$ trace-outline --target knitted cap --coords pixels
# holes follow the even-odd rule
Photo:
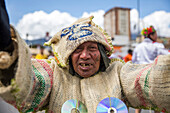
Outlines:
[[[53,49],[54,54],[57,58],[58,61],[56,62],[62,67],[66,67],[68,64],[68,58],[77,47],[85,42],[90,41],[101,43],[105,48],[109,56],[112,53],[113,49],[113,47],[111,43],[111,38],[104,32],[102,28],[96,25],[92,22],[93,16],[91,16],[87,18],[83,18],[79,19],[70,26],[63,29],[57,33],[47,42],[43,45],[51,45]]]

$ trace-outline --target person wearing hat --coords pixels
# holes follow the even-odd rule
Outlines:
[[[145,28],[141,31],[141,33],[145,38],[142,43],[141,43],[138,45],[137,46],[134,50],[132,57],[132,62],[138,64],[149,64],[154,62],[155,58],[159,56],[159,55],[163,55],[170,54],[170,52],[167,51],[169,50],[166,50],[163,44],[156,42],[157,40],[157,33],[153,26],[149,26],[151,27]],[[135,113],[140,113],[141,111],[141,109],[137,109],[136,108]],[[160,113],[158,112],[154,111],[156,112],[154,113]]]
[[[154,59],[159,55],[163,55],[170,54],[167,49],[165,49],[164,45],[161,43],[156,42],[157,40],[157,33],[153,26],[149,26],[151,27],[145,28],[141,31],[141,34],[145,37],[143,41],[143,42],[136,46],[136,48],[135,48],[133,53],[132,62],[138,64],[144,64],[153,63]]]
[[[20,37],[15,28],[11,26],[11,38],[14,50],[9,55],[9,52],[5,50],[0,50],[0,97],[4,99],[7,102],[13,105],[21,112],[34,112],[44,110],[49,113],[63,113],[68,102],[77,100],[75,110],[81,105],[83,111],[77,110],[81,113],[96,113],[97,106],[103,99],[112,97],[120,99],[129,107],[151,109],[155,109],[159,111],[163,111],[170,112],[170,91],[169,89],[170,85],[170,64],[170,55],[162,55],[155,59],[154,63],[147,65],[142,65],[122,62],[118,60],[111,60],[107,57],[112,53],[113,49],[110,37],[98,26],[92,21],[93,17],[79,19],[71,25],[56,33],[45,45],[51,45],[56,59],[47,60],[31,59],[29,49],[25,42]]]

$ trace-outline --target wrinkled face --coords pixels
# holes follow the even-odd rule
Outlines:
[[[75,72],[79,74],[80,76],[85,77],[89,77],[96,73],[99,69],[100,64],[100,60],[101,56],[96,42],[86,42],[82,44],[72,53],[72,55],[71,56],[73,68],[74,68]]]

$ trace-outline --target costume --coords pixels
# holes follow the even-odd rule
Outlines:
[[[170,112],[170,92],[170,55],[162,56],[156,58],[154,63],[147,65],[140,65],[129,63],[125,64],[119,61],[115,61],[109,64],[109,66],[105,72],[99,72],[93,76],[88,78],[81,78],[74,76],[69,73],[69,69],[68,60],[71,53],[80,45],[85,42],[89,41],[93,41],[103,44],[108,54],[113,53],[110,45],[108,41],[109,37],[103,32],[101,28],[96,25],[92,22],[92,17],[88,17],[90,18],[80,19],[68,27],[63,29],[56,34],[46,45],[51,45],[53,49],[54,53],[58,60],[57,63],[55,59],[50,60],[46,60],[30,59],[29,49],[23,41],[18,34],[14,28],[16,35],[16,41],[14,41],[15,50],[12,56],[10,56],[5,52],[1,51],[0,56],[5,59],[0,59],[0,70],[8,68],[15,60],[17,60],[16,67],[16,71],[14,77],[9,85],[5,85],[1,83],[0,88],[0,96],[7,102],[17,106],[18,110],[23,112],[38,111],[36,110],[46,109],[50,113],[60,113],[62,105],[68,100],[73,99],[79,100],[87,107],[88,113],[95,113],[97,105],[101,100],[107,97],[115,97],[121,99],[129,106],[148,109],[152,108],[165,111]],[[7,66],[5,64],[6,59],[8,55],[8,59],[13,58],[12,63]],[[4,72],[0,76],[5,77]]]
[[[138,45],[137,46],[134,50],[132,58],[132,62],[138,64],[145,64],[152,63],[157,56],[159,55],[163,55],[170,54],[170,52],[167,52],[169,51],[165,49],[163,44],[157,42],[153,42],[151,39],[147,38],[145,38],[143,42]]]

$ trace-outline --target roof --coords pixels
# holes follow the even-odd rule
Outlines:
[[[108,14],[108,13],[113,11],[116,10],[132,10],[129,8],[118,7],[114,7],[112,8],[107,11],[106,12],[104,15],[104,16]]]

